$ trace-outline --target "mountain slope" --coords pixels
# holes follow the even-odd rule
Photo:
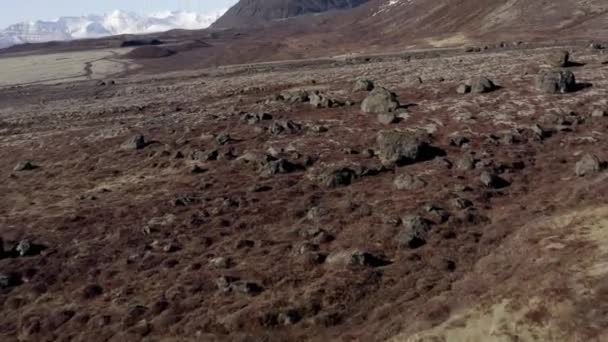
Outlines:
[[[254,26],[275,20],[288,18],[308,14],[321,13],[334,10],[342,10],[354,8],[369,1],[367,0],[241,0],[212,25],[215,28],[226,28]]]

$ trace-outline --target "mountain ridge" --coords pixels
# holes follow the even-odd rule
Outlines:
[[[77,17],[65,16],[52,21],[37,20],[18,23],[11,25],[0,31],[0,48],[5,48],[15,45],[27,43],[39,43],[53,41],[66,41],[78,39],[95,38],[124,34],[138,34],[168,31],[174,29],[205,29],[222,14],[224,10],[203,14],[193,12],[179,11],[166,12],[147,15],[141,15],[131,12],[116,10],[104,15],[89,15]]]

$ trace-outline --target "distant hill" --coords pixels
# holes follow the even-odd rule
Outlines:
[[[342,10],[354,8],[369,1],[367,0],[241,0],[212,25],[213,28],[224,28],[247,27],[263,24],[279,19],[283,19],[308,14],[321,13],[334,10]]]

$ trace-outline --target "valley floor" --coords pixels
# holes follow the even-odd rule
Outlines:
[[[23,60],[0,59],[0,67],[17,72],[1,80],[0,99],[0,252],[0,340],[5,341],[602,341],[608,340],[607,299],[608,173],[598,169],[579,177],[574,170],[586,153],[608,161],[608,118],[591,113],[607,109],[608,65],[601,51],[574,46],[572,71],[583,86],[572,94],[546,95],[534,89],[534,78],[544,67],[545,55],[563,47],[448,54],[308,63],[247,65],[162,74],[134,74],[100,82],[81,73],[85,63],[107,57],[109,53],[75,55],[64,67],[61,56],[36,56],[36,63],[53,66],[45,80],[75,78],[69,81],[13,86],[17,83],[40,83],[27,74],[46,75]],[[379,132],[395,129],[421,135],[445,155],[403,166],[383,165],[377,156]],[[396,92],[403,105],[400,122],[385,125],[359,109],[366,92],[352,91],[356,79],[365,78]],[[500,89],[486,94],[457,94],[456,87],[470,77],[484,75],[493,79]],[[414,216],[430,225],[423,244],[404,246],[399,241],[405,225]],[[342,106],[317,109],[297,96],[318,93]],[[494,188],[483,181],[487,172],[498,175],[508,185]],[[415,179],[407,190],[394,184],[396,179]],[[98,72],[113,75],[116,65]]]

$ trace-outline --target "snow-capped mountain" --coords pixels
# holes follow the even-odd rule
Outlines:
[[[117,10],[105,15],[91,15],[79,17],[64,17],[51,21],[33,21],[14,24],[0,31],[0,48],[5,48],[14,45],[26,43],[35,43],[53,41],[62,41],[86,38],[96,38],[106,36],[124,34],[137,34],[167,31],[173,29],[198,29],[207,28],[225,12],[224,10],[204,14],[180,11],[170,11],[143,16],[134,13]]]

